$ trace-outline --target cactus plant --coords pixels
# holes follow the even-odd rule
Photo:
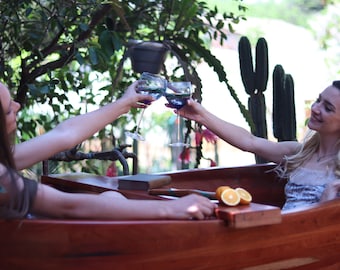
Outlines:
[[[282,66],[280,65],[276,65],[273,72],[273,133],[276,138],[280,141],[285,141],[296,140],[296,116],[295,112],[294,89],[294,84],[292,76],[290,74],[286,74]]]
[[[256,45],[255,66],[255,71],[252,56],[251,45],[248,38],[244,36],[239,40],[239,56],[241,76],[246,92],[249,96],[248,101],[248,106],[254,125],[251,131],[255,136],[267,138],[266,109],[265,98],[263,93],[266,89],[268,80],[268,47],[265,38],[259,38]],[[276,65],[273,72],[273,132],[275,137],[280,141],[296,140],[296,121],[294,95],[294,82],[291,74],[286,74],[281,65]],[[262,158],[255,154],[256,163],[262,163],[267,162]]]
[[[259,38],[256,45],[256,55],[255,62],[256,60],[255,71],[255,89],[262,92],[266,90],[268,79],[268,48],[266,40],[263,38]]]
[[[244,85],[246,93],[250,95],[248,99],[248,108],[255,126],[251,131],[255,136],[267,138],[266,106],[263,93],[266,89],[268,80],[268,48],[266,40],[263,38],[259,38],[256,45],[255,66],[255,71],[254,69],[252,56],[251,45],[247,37],[243,36],[239,42],[239,61],[242,81]],[[267,162],[257,155],[255,156],[257,164]]]
[[[255,77],[253,65],[251,46],[248,38],[244,36],[240,39],[238,48],[239,52],[239,58],[241,77],[243,83],[247,94],[251,95],[254,93],[255,87]]]

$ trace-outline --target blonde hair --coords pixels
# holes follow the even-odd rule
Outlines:
[[[289,156],[285,156],[283,164],[280,164],[274,169],[281,178],[289,178],[291,172],[303,165],[304,162],[311,159],[314,153],[318,150],[320,143],[320,138],[319,133],[311,130],[309,130],[302,144],[300,149],[294,154]],[[339,149],[334,161],[334,172],[337,177],[340,178],[340,151]],[[340,140],[339,139],[334,147],[339,148],[340,144]]]

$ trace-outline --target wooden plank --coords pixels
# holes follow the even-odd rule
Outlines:
[[[41,176],[41,182],[48,185],[54,186],[61,189],[69,190],[78,189],[83,191],[84,190],[95,192],[102,192],[108,190],[118,190],[118,179],[115,177],[110,177],[91,174],[85,173],[66,173],[64,174],[57,174],[45,175]]]
[[[236,228],[246,228],[265,225],[276,224],[281,223],[282,219],[281,214],[281,209],[277,207],[273,206],[266,205],[254,203],[250,203],[249,205],[241,205],[232,207],[219,205],[215,212],[217,217],[224,220],[228,222],[229,227]]]
[[[90,174],[84,173],[67,173],[65,174],[59,174],[45,175],[41,176],[41,183],[45,184],[66,192],[81,192],[98,193],[108,191],[115,191],[119,192],[125,196],[130,199],[151,199],[160,200],[163,198],[158,198],[150,195],[146,192],[141,190],[118,190],[118,177],[110,177]]]

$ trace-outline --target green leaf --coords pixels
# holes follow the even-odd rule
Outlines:
[[[94,47],[90,47],[89,49],[89,53],[90,61],[93,65],[97,65],[98,63],[98,59],[97,55],[96,50]]]
[[[78,52],[75,54],[76,61],[77,60],[80,65],[84,64],[85,61],[81,54]]]
[[[83,23],[79,24],[79,29],[84,32],[88,30],[89,28],[87,24]]]
[[[112,37],[112,33],[110,31],[104,30],[100,35],[99,39],[99,43],[107,56],[109,57],[113,54],[115,49],[114,50],[114,45],[112,41],[113,41]]]

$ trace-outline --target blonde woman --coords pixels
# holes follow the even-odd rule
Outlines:
[[[181,116],[195,121],[205,126],[226,142],[244,151],[258,154],[267,160],[278,164],[277,171],[280,176],[289,179],[285,188],[286,198],[286,202],[283,208],[284,210],[332,199],[336,198],[340,188],[340,81],[335,81],[322,92],[313,104],[311,108],[311,116],[308,122],[310,132],[303,142],[291,141],[275,142],[262,138],[256,137],[246,130],[231,123],[224,121],[211,113],[198,103],[193,100],[189,100],[187,105],[177,112]]]

